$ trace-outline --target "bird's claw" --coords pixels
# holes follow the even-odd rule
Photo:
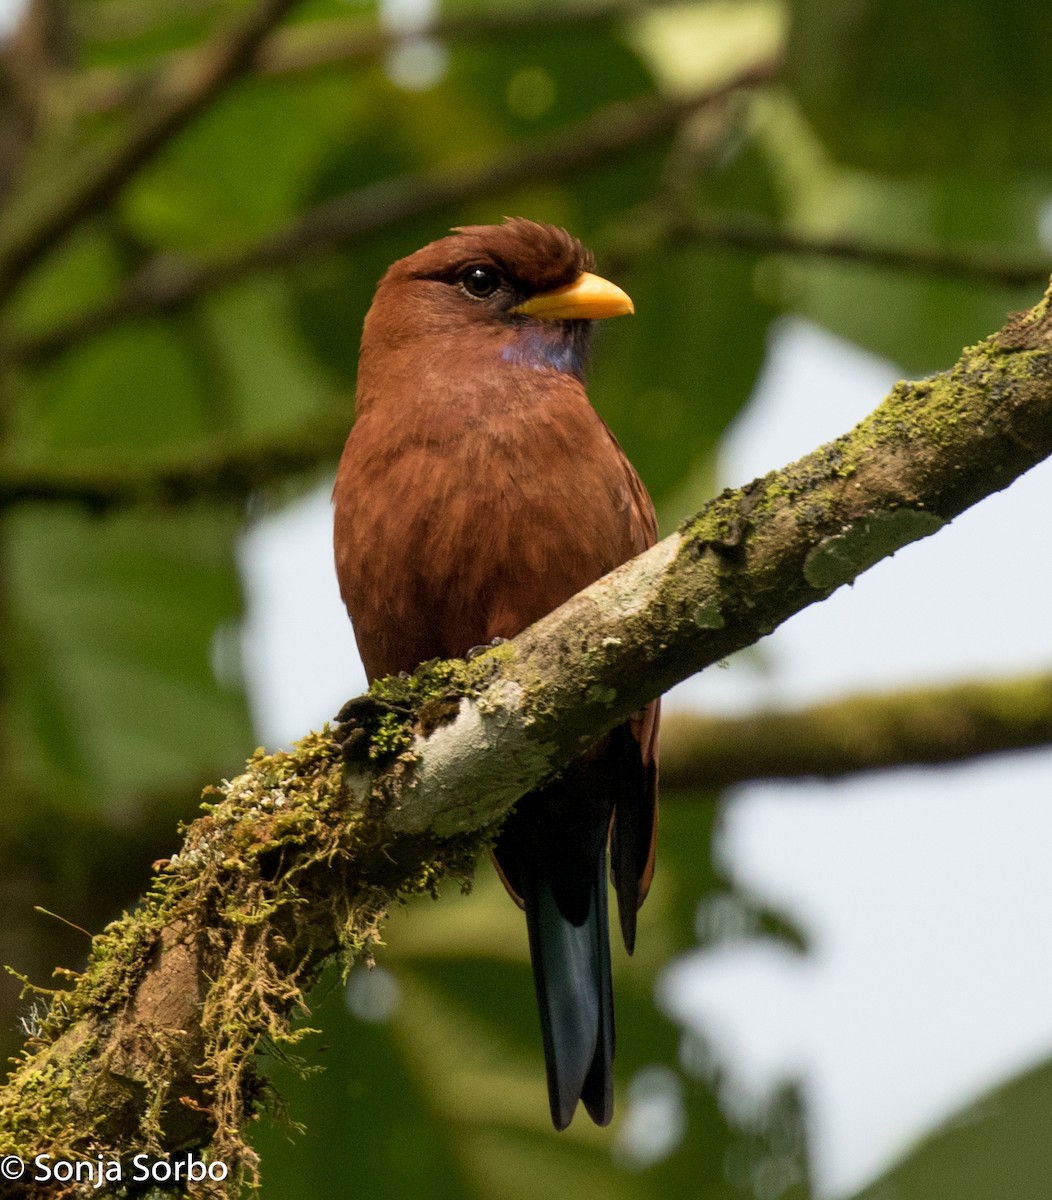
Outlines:
[[[402,716],[412,715],[410,709],[380,698],[368,693],[366,693],[346,701],[334,718],[337,724],[345,724],[352,721],[359,722],[381,715],[392,713]]]
[[[348,700],[335,716],[335,739],[340,746],[343,758],[348,761],[356,756],[356,747],[369,736],[369,726],[375,726],[384,715],[393,715],[406,720],[414,715],[410,709],[367,693]]]
[[[468,649],[464,657],[466,661],[470,661],[494,647],[504,644],[508,639],[501,637],[496,637],[488,644],[474,646]]]

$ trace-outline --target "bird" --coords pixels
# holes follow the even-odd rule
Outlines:
[[[592,321],[634,312],[626,292],[594,273],[594,257],[574,236],[559,227],[518,217],[496,225],[464,225],[393,264],[381,278],[363,325],[355,400],[356,416],[340,461],[334,485],[334,554],[339,585],[369,681],[407,671],[435,658],[460,658],[517,634],[594,581],[654,544],[658,535],[653,504],[640,478],[586,394],[585,375]],[[614,1009],[608,925],[607,848],[623,938],[630,954],[635,945],[637,913],[653,877],[657,820],[659,699],[604,736],[576,761],[517,802],[496,837],[491,856],[506,888],[525,913],[553,1125],[566,1129],[580,1101],[596,1125],[608,1125],[613,1113]]]

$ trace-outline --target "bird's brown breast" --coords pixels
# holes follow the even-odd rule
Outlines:
[[[337,573],[369,677],[412,669],[427,658],[460,656],[473,646],[513,635],[649,544],[636,500],[640,487],[629,464],[574,377],[552,370],[540,381],[534,369],[504,363],[488,372],[455,373],[456,380],[474,380],[451,395],[429,385],[422,361],[411,393],[369,396],[341,459],[335,492]],[[382,387],[397,386],[397,371],[388,373]]]

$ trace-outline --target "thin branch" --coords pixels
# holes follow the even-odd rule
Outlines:
[[[311,21],[273,32],[257,49],[251,69],[261,76],[278,77],[301,74],[327,67],[360,63],[376,59],[404,41],[409,31],[395,28],[363,30],[360,18],[330,18]],[[609,24],[683,1],[674,0],[607,0],[595,3],[534,6],[446,15],[413,27],[411,36],[447,42],[504,38],[522,33]],[[84,114],[113,112],[136,102],[149,87],[157,68],[166,69],[175,66],[181,56],[173,56],[155,65],[153,71],[118,69],[97,69],[65,83],[78,96],[77,109]]]
[[[0,239],[0,302],[6,300],[38,262],[83,220],[107,205],[132,177],[249,67],[261,42],[298,0],[262,0],[246,17],[177,63],[156,82],[145,108],[115,148],[99,152],[96,146],[73,171],[72,177],[48,195],[28,197]]]
[[[176,455],[162,464],[111,462],[94,467],[79,463],[73,468],[0,466],[0,511],[26,504],[68,504],[99,515],[131,507],[173,508],[198,503],[242,503],[253,494],[315,471],[337,460],[350,424],[350,402],[347,411],[312,421],[293,431],[284,431],[269,438],[230,445],[223,443]]]
[[[361,734],[344,769],[328,735],[312,735],[293,754],[255,755],[245,774],[220,788],[140,907],[98,938],[86,973],[55,999],[49,1017],[0,1094],[0,1154],[106,1159],[206,1147],[224,1163],[253,1167],[240,1133],[259,1089],[254,1057],[263,1040],[284,1044],[295,1038],[290,1022],[322,965],[338,948],[367,955],[387,907],[408,891],[431,888],[443,873],[462,877],[487,833],[519,796],[672,684],[746,646],[911,541],[930,535],[972,504],[1005,486],[1052,452],[1052,289],[1034,309],[1012,317],[998,335],[964,351],[954,368],[917,383],[897,385],[878,409],[849,433],[777,472],[720,495],[672,536],[601,580],[511,641],[466,663],[427,664],[413,678],[387,680],[350,709]],[[29,1182],[15,1196],[46,1195]]]
[[[664,788],[715,791],[741,783],[779,779],[836,778],[856,772],[948,764],[1006,752],[1052,745],[1052,673],[1010,679],[973,681],[878,694],[857,694],[798,709],[761,711],[734,718],[675,712],[665,715],[662,731],[662,779]]]
[[[807,258],[814,257],[1013,288],[1042,285],[1052,273],[1052,259],[1006,255],[1004,251],[994,246],[937,247],[882,244],[853,234],[819,236],[776,227],[765,219],[744,213],[711,214],[674,220],[659,233],[662,244],[675,248],[697,245],[714,246]]]
[[[467,200],[490,195],[526,182],[555,179],[583,170],[668,133],[693,113],[736,92],[771,80],[779,67],[775,60],[753,65],[722,84],[684,98],[663,99],[652,96],[610,105],[550,136],[503,151],[486,162],[396,177],[356,190],[309,208],[285,227],[225,259],[197,265],[169,258],[154,259],[129,278],[111,299],[42,334],[8,338],[4,352],[17,363],[32,364],[46,359],[129,318],[170,313],[256,272],[288,266],[404,221]]]
[[[48,89],[56,76],[66,72],[71,54],[67,6],[63,0],[29,0],[16,25],[0,46],[0,206],[6,204],[31,149]]]

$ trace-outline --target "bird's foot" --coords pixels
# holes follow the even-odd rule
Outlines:
[[[348,700],[339,710],[334,719],[337,724],[342,725],[352,721],[360,722],[391,713],[401,716],[412,716],[409,708],[375,696],[370,693],[366,693]]]
[[[393,717],[399,722],[411,719],[414,715],[411,709],[366,693],[347,701],[335,716],[335,739],[340,745],[343,758],[348,761],[358,758],[362,750],[371,745],[373,734],[380,728],[385,717]]]
[[[470,661],[492,648],[506,643],[508,639],[501,637],[495,637],[489,644],[474,646],[468,649],[464,657],[466,661]]]

